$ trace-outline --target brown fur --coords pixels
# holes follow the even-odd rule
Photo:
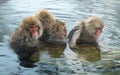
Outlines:
[[[54,45],[59,46],[67,44],[66,43],[66,36],[67,32],[66,27],[64,22],[57,20],[56,19],[56,23],[53,25],[52,25],[51,29],[52,27],[51,31],[45,30],[44,31],[43,35],[40,39],[40,41],[41,41],[46,44],[49,45],[49,44],[52,45],[56,46]]]
[[[56,23],[53,25],[51,33],[53,37],[57,37],[61,39],[64,39],[66,36],[67,32],[66,27],[64,22],[57,20],[56,19]]]
[[[66,34],[66,30],[65,23],[56,19],[53,15],[53,14],[44,9],[41,9],[41,10],[34,14],[36,18],[37,17],[39,19],[42,24],[42,25],[44,28],[44,30],[42,38],[40,38],[40,42],[41,41],[45,43],[45,41],[48,45],[48,43],[52,44],[50,43],[55,44],[57,45],[57,43],[59,43],[58,44],[62,42],[63,44],[63,40],[65,45]],[[58,42],[56,41],[60,41]]]
[[[77,42],[77,44],[87,44],[94,45],[98,45],[97,39],[99,39],[95,37],[96,27],[101,27],[99,28],[103,29],[104,25],[103,21],[98,17],[96,16],[93,17],[91,17],[87,19],[79,21],[77,24],[77,26],[70,32],[68,36],[69,40],[70,41],[68,41],[71,48],[74,48]]]
[[[52,13],[51,13],[44,9],[42,9],[40,10],[34,14],[40,21],[42,24],[45,30],[46,29],[48,30],[51,31],[51,27],[56,21],[56,20]]]
[[[102,27],[104,27],[104,23],[103,23],[102,19],[96,16],[92,16],[94,17],[91,17],[85,20],[85,24],[86,30],[89,34],[93,34],[95,32],[95,28],[98,27],[104,28]]]
[[[39,33],[39,37],[41,37],[43,32],[43,28],[40,22],[36,17],[32,16],[27,16],[29,17],[25,17],[20,24],[11,35],[10,38],[10,46],[18,56],[19,60],[22,62],[26,61],[26,62],[30,61],[33,62],[35,61],[30,59],[33,54],[35,53],[36,55],[36,52],[39,52],[39,44],[38,40],[32,38],[32,37],[29,31],[29,27],[36,24],[36,26],[37,24],[39,28],[38,35]]]
[[[10,42],[13,42],[23,45],[25,44],[32,47],[33,46],[35,46],[36,42],[37,41],[32,38],[30,33],[28,29],[31,25],[37,24],[39,27],[40,28],[38,32],[39,33],[39,37],[41,37],[43,32],[43,28],[41,24],[38,20],[36,20],[38,19],[33,16],[29,16],[29,17],[24,18],[22,22],[21,22],[19,27],[17,28],[16,29],[12,34],[10,40]],[[19,41],[19,42],[18,43],[18,41]],[[34,43],[33,44],[33,42],[34,42]]]

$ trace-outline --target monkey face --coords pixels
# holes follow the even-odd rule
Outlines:
[[[38,39],[38,33],[39,29],[38,25],[32,25],[34,26],[30,26],[29,29],[30,32],[33,38],[34,39]]]
[[[95,37],[98,38],[100,35],[102,31],[104,24],[102,20],[98,17],[94,17],[96,16],[92,17],[91,17],[86,20],[86,26],[87,26],[86,30]]]
[[[98,38],[100,35],[102,31],[102,28],[100,27],[96,27],[95,37]]]
[[[30,35],[28,36],[34,39],[37,39],[42,35],[43,31],[43,30],[42,26],[40,22],[36,17],[32,16],[27,16],[29,17],[24,18],[22,22],[21,21],[20,29],[21,27],[23,32],[24,30],[27,34],[26,33],[27,36]]]
[[[68,39],[68,41],[70,48],[74,48],[76,44],[88,44],[97,46],[98,44],[97,40],[101,33],[104,26],[104,24],[102,20],[98,17],[94,16],[95,17],[91,17],[87,19],[82,20],[78,22],[77,21],[77,26],[72,29],[68,36],[69,41]]]

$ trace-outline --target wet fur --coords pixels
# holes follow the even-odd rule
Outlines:
[[[98,46],[97,38],[95,36],[95,30],[96,32],[95,28],[98,27],[99,27],[103,28],[104,26],[104,24],[102,20],[98,17],[94,16],[95,17],[90,17],[90,18],[83,20],[79,20],[81,21],[77,22],[77,26],[71,30],[68,36],[68,40],[69,38],[68,42],[71,48],[75,47],[76,44],[88,44]]]
[[[51,31],[52,24],[53,26],[54,24],[56,21],[56,20],[53,14],[48,11],[44,9],[41,9],[35,13],[34,16],[37,17],[42,24],[45,30],[46,29],[49,31]]]
[[[44,9],[42,9],[40,10],[36,13],[34,14],[36,18],[37,17],[42,24],[42,25],[44,29],[43,35],[40,39],[39,37],[40,41],[43,41],[41,42],[46,43],[44,42],[57,45],[56,42],[59,41],[58,43],[62,43],[61,42],[63,43],[63,40],[65,44],[65,41],[64,41],[66,38],[66,33],[64,29],[66,29],[65,24],[64,22],[60,21],[54,17],[54,15],[48,11]]]
[[[26,17],[22,20],[20,24],[11,35],[10,38],[10,46],[18,56],[19,60],[22,61],[30,61],[35,62],[29,59],[33,53],[34,55],[35,52],[39,52],[39,48],[40,44],[39,44],[38,40],[33,39],[32,36],[29,31],[29,27],[32,25],[33,25],[37,24],[39,27],[39,32],[38,30],[39,37],[41,37],[43,32],[43,28],[40,22],[36,17],[32,16],[27,16],[29,17]]]

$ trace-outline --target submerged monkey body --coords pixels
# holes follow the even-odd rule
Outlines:
[[[23,64],[32,64],[30,65],[26,65],[29,66],[33,65],[34,62],[38,61],[38,59],[32,59],[33,55],[38,56],[40,47],[40,41],[39,43],[38,38],[42,36],[43,30],[42,26],[40,22],[36,17],[32,16],[27,16],[29,17],[25,17],[20,23],[20,24],[11,35],[10,39],[10,43],[9,43],[11,48],[12,48],[17,55],[20,61],[20,64],[23,66],[27,66]]]
[[[91,17],[87,19],[79,21],[78,23],[77,21],[77,26],[74,27],[70,32],[68,36],[68,40],[69,38],[68,42],[70,47],[73,48],[77,45],[75,44],[79,45],[82,44],[80,45],[85,44],[86,44],[94,46],[98,46],[98,41],[96,40],[100,37],[99,36],[101,33],[104,26],[104,24],[102,20],[98,17],[94,16],[95,17]]]
[[[13,48],[16,53],[19,54],[20,50],[22,52],[23,51],[24,52],[25,51],[29,51],[30,48],[34,47],[35,51],[36,50],[39,43],[38,40],[33,39],[34,38],[28,38],[33,36],[30,35],[30,34],[25,31],[18,28],[16,30],[12,35],[10,41],[10,47]],[[23,34],[24,32],[24,36]],[[34,40],[34,42],[32,41]]]
[[[46,44],[49,45],[64,46],[65,46],[66,42],[66,34],[67,32],[66,27],[64,22],[60,21],[53,16],[53,14],[44,9],[39,10],[37,13],[34,14],[39,20],[42,24],[43,28],[44,29],[43,34],[41,38],[38,39],[45,44],[46,46]]]
[[[10,37],[10,41],[9,44],[10,46],[14,51],[17,55],[20,61],[20,64],[23,66],[27,66],[23,64],[25,63],[26,64],[31,64],[29,65],[33,64],[28,62],[33,62],[33,63],[37,61],[37,60],[39,60],[35,58],[35,61],[33,57],[37,57],[38,58],[39,56],[39,51],[41,48],[46,46],[46,44],[49,46],[53,46],[51,45],[58,46],[65,46],[66,42],[65,39],[66,41],[66,27],[64,22],[60,21],[54,17],[51,13],[46,10],[43,9],[39,11],[38,12],[31,16],[25,17],[20,23],[20,24],[15,30]]]
[[[78,38],[76,43],[79,44],[86,44],[97,45],[97,39],[93,36],[95,35],[90,34],[88,30],[87,30],[85,25],[86,24],[82,25],[81,33],[79,37],[80,38]],[[88,38],[89,38],[89,39],[88,40]]]

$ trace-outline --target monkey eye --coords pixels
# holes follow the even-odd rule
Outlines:
[[[39,26],[35,25],[34,28],[37,28]]]
[[[97,27],[96,30],[100,30],[101,32],[102,28],[101,27]]]
[[[29,27],[32,28],[33,28],[33,26]]]
[[[32,25],[34,26],[30,26],[30,28],[39,28],[38,25]]]
[[[96,29],[101,29],[101,27],[97,27]]]

